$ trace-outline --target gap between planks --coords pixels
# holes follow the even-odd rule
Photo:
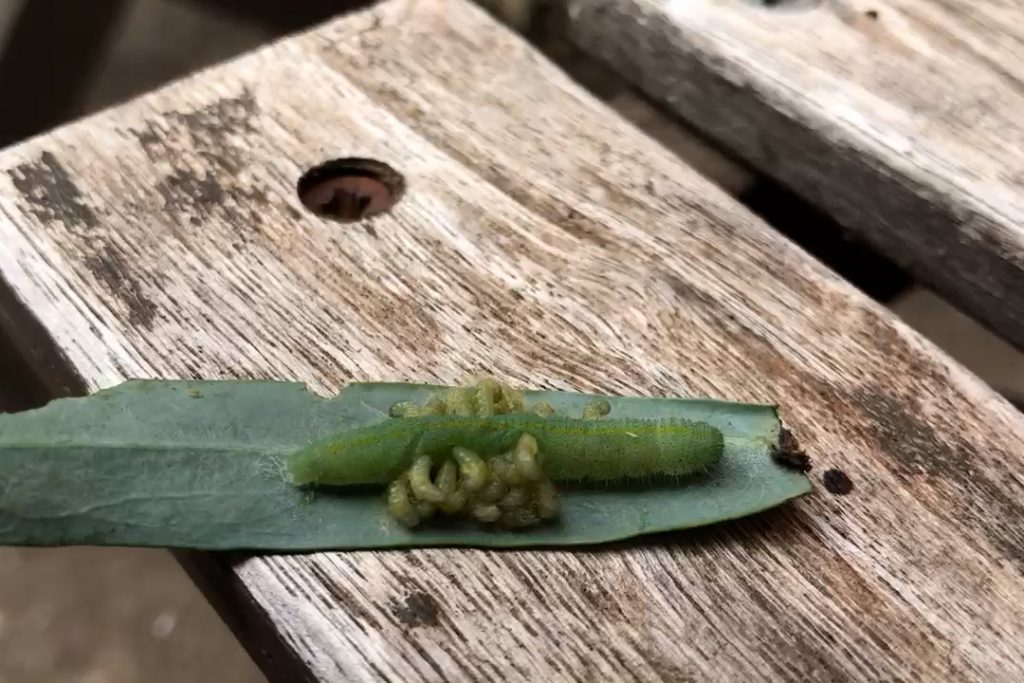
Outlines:
[[[766,6],[744,0],[569,0],[570,33],[576,45],[615,68],[620,74],[722,146],[820,206],[959,307],[1020,347],[1024,342],[1024,96],[1024,15],[1019,5],[996,0],[840,0]]]

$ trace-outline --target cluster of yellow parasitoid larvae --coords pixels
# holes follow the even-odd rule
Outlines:
[[[485,458],[465,448],[457,447],[437,469],[429,456],[418,456],[406,472],[388,486],[387,501],[390,514],[403,524],[411,527],[436,514],[470,517],[482,522],[512,527],[524,527],[557,517],[559,510],[559,494],[538,463],[537,441],[525,433],[513,449],[506,453]],[[522,392],[487,376],[465,385],[432,397],[422,405],[411,402],[400,402],[391,408],[392,417],[410,417],[428,415],[485,416],[526,412]],[[598,418],[609,413],[608,401],[598,401],[584,409],[584,418]],[[554,414],[554,410],[547,402],[539,402],[529,407],[528,412],[547,417]]]
[[[442,396],[432,395],[422,406],[410,400],[397,403],[390,410],[392,417],[410,417],[434,415],[478,416],[482,417],[522,412],[524,408],[522,392],[514,389],[507,384],[485,376],[467,385],[447,390]],[[548,403],[542,402],[533,407],[532,411],[542,415],[551,415],[554,411]]]
[[[511,527],[525,527],[556,517],[559,511],[559,498],[554,485],[544,474],[537,460],[537,442],[530,434],[523,434],[510,452],[484,459],[468,449],[457,447],[452,450],[451,458],[445,460],[432,479],[433,461],[429,455],[418,456],[409,469],[388,486],[387,501],[390,514],[403,524],[411,527],[438,513],[451,516],[468,516],[482,522]]]

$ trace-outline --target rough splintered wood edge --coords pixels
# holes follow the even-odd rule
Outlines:
[[[948,178],[908,164],[908,160],[878,152],[877,140],[859,130],[841,126],[779,82],[751,73],[718,54],[707,37],[667,17],[661,0],[569,0],[570,39],[583,50],[601,60],[705,134],[774,179],[791,188],[859,234],[960,308],[1017,346],[1024,347],[1024,241],[1018,221]],[[752,8],[721,5],[715,11],[750,12]]]

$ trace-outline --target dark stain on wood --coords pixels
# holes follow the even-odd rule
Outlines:
[[[644,604],[647,598],[645,586],[634,580],[625,579],[608,582],[606,577],[595,572],[584,563],[581,567],[580,595],[586,602],[585,613],[606,615],[628,623],[643,617],[638,612],[638,606]],[[538,581],[542,587],[546,582],[546,578],[542,574]],[[606,551],[602,550],[596,554],[602,554]],[[670,532],[666,537],[672,537]]]
[[[167,159],[166,146],[183,132],[192,147],[213,165],[229,172],[238,172],[245,164],[245,147],[233,138],[254,135],[257,131],[254,121],[260,110],[257,100],[249,89],[244,89],[238,96],[222,98],[206,106],[191,112],[169,112],[164,116],[173,125],[168,129],[162,130],[150,121],[142,131],[134,131],[137,140],[151,159]]]
[[[208,136],[212,142],[221,141],[227,136],[239,132],[254,133],[256,130],[251,120],[260,112],[259,105],[252,91],[246,87],[236,97],[226,97],[193,112],[175,114],[192,131],[198,136]]]
[[[663,280],[680,300],[690,305],[699,307],[719,324],[721,331],[737,344],[737,348],[746,348],[751,358],[759,364],[761,368],[769,371],[772,375],[786,377],[803,377],[805,373],[792,374],[795,369],[788,361],[781,357],[773,346],[756,332],[743,323],[732,310],[720,306],[713,295],[698,286],[683,279],[673,272],[664,272],[662,276]]]
[[[239,227],[256,225],[269,207],[270,200],[265,189],[258,187],[246,187],[237,179],[238,175],[249,163],[247,138],[258,132],[254,120],[260,110],[256,97],[246,88],[238,96],[223,98],[192,112],[167,112],[162,119],[149,121],[141,128],[130,131],[152,162],[170,162],[176,168],[157,184],[156,191],[163,198],[165,208],[175,221],[186,221],[194,226],[199,226],[218,209],[225,212],[228,220]],[[202,170],[182,166],[181,159],[202,160]],[[296,216],[295,210],[289,207],[291,216]]]
[[[157,190],[166,202],[165,208],[189,216],[191,221],[195,225],[201,224],[202,218],[208,215],[225,200],[225,192],[215,177],[208,171],[201,175],[178,169],[169,175],[157,186]]]
[[[400,622],[409,627],[426,626],[435,626],[439,624],[440,607],[434,598],[421,590],[411,592],[403,601],[394,600],[391,612]]]
[[[863,333],[856,333],[883,363],[878,367],[863,367],[865,382],[855,387],[829,382],[789,361],[755,330],[745,326],[730,311],[718,308],[709,294],[670,274],[662,275],[680,298],[706,309],[722,334],[728,337],[761,375],[773,378],[776,392],[792,397],[794,404],[820,404],[823,414],[842,414],[853,435],[875,449],[887,460],[887,466],[911,489],[929,485],[952,496],[955,504],[937,513],[947,515],[959,525],[974,528],[1011,560],[1024,568],[1024,528],[1016,521],[1024,517],[1024,506],[974,465],[980,457],[974,445],[968,442],[952,424],[940,434],[925,417],[920,399],[911,393],[892,394],[870,381],[873,374],[897,372],[906,377],[917,377],[930,389],[950,386],[947,370],[909,346],[897,330],[873,315],[865,315]],[[947,399],[953,406],[963,402],[953,393]],[[922,484],[921,475],[927,475],[932,481]],[[1011,463],[1015,459],[1007,453],[1004,460]]]
[[[1008,557],[1024,568],[1024,530],[1017,520],[1024,518],[1024,505],[1004,492],[997,483],[984,476],[974,465],[979,456],[976,448],[953,430],[938,434],[932,425],[917,417],[922,412],[920,403],[915,397],[895,397],[880,388],[868,386],[851,392],[852,402],[862,410],[867,418],[862,431],[874,434],[874,439],[881,449],[892,457],[896,472],[912,487],[922,473],[937,480],[938,485],[946,483],[959,489],[956,514],[961,514],[965,520],[990,520],[976,527]],[[1014,459],[1007,454],[1006,461],[1011,463]]]
[[[68,172],[54,155],[48,151],[43,151],[37,161],[19,165],[7,172],[14,186],[28,204],[31,211],[40,221],[47,222],[59,220],[70,228],[91,229],[99,225],[99,220],[94,210],[84,202],[83,195]]]
[[[846,495],[853,491],[854,486],[852,481],[846,473],[842,470],[833,468],[828,470],[823,473],[823,482],[826,490],[835,495]]]
[[[129,325],[151,330],[158,309],[157,305],[145,295],[139,284],[137,271],[115,248],[105,244],[100,250],[85,257],[84,264],[97,279],[105,284],[112,294],[122,302],[127,310]]]

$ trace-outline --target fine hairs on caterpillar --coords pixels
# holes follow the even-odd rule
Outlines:
[[[526,527],[558,516],[558,496],[553,482],[600,483],[642,481],[662,477],[681,477],[716,466],[724,449],[722,432],[706,423],[677,419],[652,420],[607,418],[611,408],[607,400],[593,401],[583,409],[581,418],[560,416],[545,402],[526,408],[521,393],[489,377],[432,397],[422,405],[404,401],[391,407],[392,420],[335,434],[292,454],[288,464],[294,484],[338,485],[387,484],[387,503],[390,514],[409,528],[436,514],[465,517],[509,527]]]

